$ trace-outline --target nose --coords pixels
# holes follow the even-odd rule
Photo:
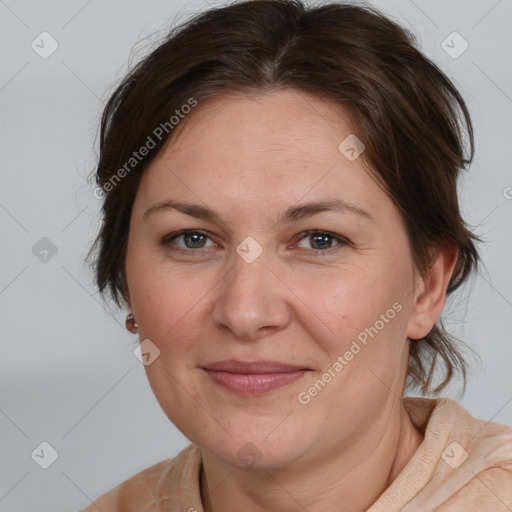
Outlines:
[[[278,266],[269,264],[265,251],[255,260],[250,263],[235,253],[233,266],[218,285],[212,314],[215,325],[220,329],[227,330],[238,340],[243,340],[247,341],[256,340],[285,328],[289,324],[291,311],[288,302],[291,292],[287,287],[279,274]]]

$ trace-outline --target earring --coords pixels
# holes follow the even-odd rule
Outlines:
[[[127,330],[133,334],[137,333],[138,327],[138,326],[132,313],[130,313],[126,318],[125,325]]]

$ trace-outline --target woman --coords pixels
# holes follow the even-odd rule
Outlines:
[[[105,195],[95,268],[100,292],[109,291],[119,306],[128,308],[127,328],[141,339],[140,352],[152,390],[168,418],[192,443],[181,453],[139,473],[102,496],[84,510],[121,511],[159,510],[220,512],[239,511],[443,511],[512,509],[512,428],[473,418],[452,399],[403,398],[406,384],[425,393],[439,394],[458,371],[465,377],[466,364],[439,319],[447,296],[465,282],[478,263],[477,237],[468,230],[458,210],[457,177],[473,156],[472,126],[464,101],[447,77],[414,47],[411,35],[373,9],[334,3],[308,9],[298,1],[245,1],[205,12],[171,32],[168,38],[128,74],[109,101],[103,114],[97,184]],[[463,125],[469,140],[469,155],[465,155]]]

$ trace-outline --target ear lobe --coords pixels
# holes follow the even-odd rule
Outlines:
[[[411,339],[420,339],[425,337],[433,328],[443,309],[446,299],[446,291],[456,266],[458,253],[457,247],[453,242],[445,241],[441,245],[435,252],[435,259],[428,273],[425,277],[420,279],[414,304],[407,328],[407,337]]]

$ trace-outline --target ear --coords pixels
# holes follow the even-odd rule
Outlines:
[[[457,247],[452,241],[444,241],[435,252],[435,259],[427,275],[423,278],[419,278],[416,286],[413,309],[407,327],[407,337],[411,339],[420,339],[426,336],[433,328],[443,309],[446,298],[446,291],[455,268],[458,254]]]

